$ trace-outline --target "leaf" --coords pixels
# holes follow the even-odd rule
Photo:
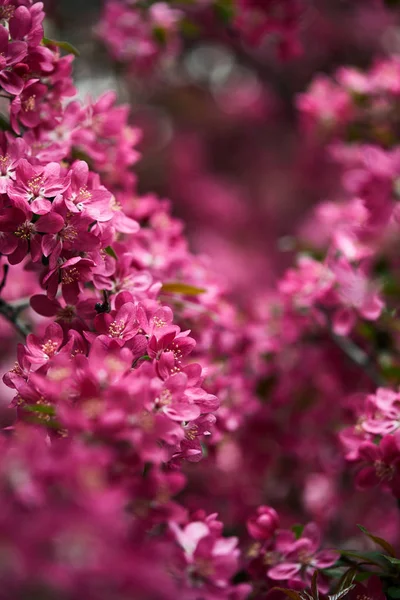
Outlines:
[[[387,591],[388,595],[392,598],[396,599],[400,599],[400,588],[398,587],[390,587]]]
[[[11,131],[11,127],[9,122],[4,115],[0,113],[0,130],[5,131]]]
[[[205,293],[207,291],[203,288],[199,288],[195,286],[188,284],[177,282],[169,282],[162,285],[161,291],[167,293],[174,293],[194,296]]]
[[[42,40],[43,45],[47,46],[51,46],[54,45],[66,51],[67,53],[72,54],[75,56],[80,56],[80,53],[78,49],[68,42],[54,40],[44,37]]]
[[[53,416],[55,415],[55,410],[53,406],[40,404],[32,405],[28,405],[28,404],[24,406],[24,409],[30,412],[43,414]]]
[[[214,7],[215,12],[217,16],[225,25],[229,25],[233,19],[235,11],[234,12],[233,0],[219,0]]]
[[[183,18],[180,23],[180,27],[182,34],[188,38],[192,38],[197,37],[200,33],[201,31],[198,25],[197,25],[187,18]]]
[[[354,584],[342,590],[335,594],[331,595],[328,596],[329,600],[339,600],[347,595],[355,586]]]
[[[280,591],[284,593],[290,598],[293,600],[301,600],[301,596],[296,592],[293,590],[285,588],[275,587],[270,591]]]
[[[388,542],[382,538],[374,535],[372,534],[365,528],[361,525],[358,524],[359,529],[373,541],[384,549],[387,553],[393,557],[397,556],[396,555],[396,552],[392,545]]]
[[[312,577],[311,584],[311,590],[313,598],[314,598],[317,600],[319,599],[318,587],[317,583],[318,577],[318,572],[319,571],[315,570]]]
[[[391,564],[395,566],[400,567],[400,559],[394,558],[390,556],[384,555],[380,555],[382,556]]]
[[[341,567],[337,567],[321,569],[321,572],[328,577],[332,579],[337,579],[339,580],[343,578],[343,566]]]
[[[156,27],[154,28],[153,29],[153,37],[155,41],[159,44],[163,46],[165,46],[167,41],[167,35],[166,30],[161,27]]]
[[[372,559],[365,555],[350,551],[345,551],[338,549],[340,550],[337,550],[342,556],[357,559],[365,563],[372,564],[376,566],[382,567],[382,565],[378,562]]]
[[[291,529],[297,538],[295,539],[299,539],[300,538],[302,534],[304,529],[304,525],[300,524],[296,524],[291,527]]]
[[[357,568],[354,567],[345,572],[340,582],[339,583],[338,590],[340,591],[349,587],[349,585],[352,585],[357,574]]]
[[[112,257],[116,260],[118,260],[118,258],[114,250],[111,246],[107,246],[104,250],[106,253],[107,254]]]

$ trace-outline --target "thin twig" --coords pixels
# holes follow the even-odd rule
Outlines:
[[[14,306],[10,304],[0,297],[0,314],[13,325],[14,328],[24,339],[30,332],[29,328],[24,324],[20,322],[18,318],[21,311],[23,310],[24,306],[18,305]],[[9,267],[6,263],[3,267],[3,275],[2,279],[0,283],[0,295],[3,290],[6,284]]]
[[[338,348],[340,348],[350,361],[362,369],[364,372],[377,387],[385,385],[385,382],[376,366],[372,357],[348,337],[337,335],[333,330],[331,320],[325,309],[321,309],[325,315],[329,334],[332,340]]]
[[[19,321],[18,316],[20,311],[13,308],[13,306],[8,303],[1,298],[0,299],[0,314],[13,325],[14,329],[24,338],[30,333],[28,326],[24,324]]]

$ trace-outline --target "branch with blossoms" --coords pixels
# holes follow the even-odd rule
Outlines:
[[[341,174],[340,201],[319,204],[302,230],[311,251],[299,254],[271,292],[253,299],[247,314],[235,305],[209,260],[191,253],[180,219],[173,218],[170,202],[138,193],[133,167],[139,158],[140,131],[129,124],[129,107],[118,104],[114,91],[80,103],[73,82],[71,45],[43,37],[44,4],[30,0],[0,0],[0,71],[5,129],[0,135],[0,254],[7,261],[0,287],[0,312],[25,339],[11,353],[17,360],[2,378],[11,395],[13,422],[0,437],[0,569],[3,599],[96,600],[236,600],[289,597],[295,600],[396,598],[400,574],[398,553],[395,526],[383,536],[381,516],[396,526],[400,493],[400,395],[394,387],[400,383],[397,307],[400,298],[395,245],[399,164],[396,131],[400,71],[398,57],[380,61],[367,72],[343,68],[331,78],[320,77],[297,99],[304,140],[335,160]],[[136,71],[179,52],[184,9],[172,2],[109,2],[98,31],[115,57]],[[295,54],[302,1],[217,0],[206,4],[251,42],[259,43],[269,33],[278,33],[284,46]],[[28,309],[25,298],[29,298],[29,329],[19,322],[20,311]],[[353,530],[360,513],[367,526],[356,538]],[[307,525],[286,526],[297,517]],[[9,346],[9,332],[0,331]]]

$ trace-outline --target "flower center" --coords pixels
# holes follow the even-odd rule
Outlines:
[[[53,356],[56,352],[58,345],[57,343],[51,340],[48,340],[47,342],[42,345],[42,351],[49,357]]]
[[[77,230],[72,226],[68,225],[64,227],[64,228],[59,234],[62,239],[68,242],[70,242],[74,241],[78,234]]]
[[[7,6],[4,6],[0,7],[0,19],[3,19],[8,20],[13,17],[15,11],[15,7],[11,5]]]
[[[86,200],[90,200],[92,197],[92,193],[88,190],[86,186],[84,186],[79,189],[79,191],[76,200],[78,203],[83,202]]]
[[[63,308],[62,308],[57,311],[57,317],[58,319],[66,321],[70,321],[74,318],[75,314],[75,310],[73,306],[68,305]]]
[[[190,429],[186,431],[186,438],[192,441],[198,436],[198,429],[196,425],[195,425],[190,428]]]
[[[41,176],[38,176],[31,178],[28,183],[28,189],[31,191],[32,195],[36,196],[39,195],[41,186],[42,185],[43,177]]]
[[[172,395],[170,391],[165,389],[166,390],[163,390],[158,398],[156,398],[156,402],[158,405],[165,406],[171,404],[172,400]]]
[[[113,196],[110,201],[110,204],[111,210],[116,212],[121,210],[122,208],[121,204],[117,201],[115,197]]]
[[[31,223],[27,221],[26,222],[18,227],[14,233],[14,235],[23,240],[29,240],[34,227],[32,223]]]
[[[72,268],[64,270],[62,272],[61,278],[62,284],[67,285],[72,283],[78,280],[79,278],[79,270],[74,267],[72,267]]]
[[[0,158],[0,169],[3,174],[6,174],[7,170],[8,167],[10,162],[10,158],[8,154],[4,155],[5,156],[1,155]]]
[[[389,480],[389,481],[393,479],[395,472],[395,468],[393,465],[389,465],[384,462],[381,460],[377,460],[374,464],[376,475],[382,480]]]
[[[155,316],[154,318],[153,316],[153,322],[156,328],[160,328],[166,325],[166,321],[160,318]]]
[[[24,101],[23,105],[26,112],[35,110],[36,104],[36,96],[34,93],[33,95],[28,98],[28,99]]]
[[[108,331],[110,336],[116,338],[122,338],[122,332],[123,334],[125,328],[125,324],[124,321],[119,320],[121,321],[113,321],[109,326],[109,327]]]
[[[299,562],[303,565],[308,565],[312,563],[312,556],[305,550],[301,550],[299,553]]]

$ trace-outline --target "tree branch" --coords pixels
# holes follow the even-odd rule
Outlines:
[[[24,339],[30,332],[29,328],[24,324],[19,321],[19,315],[21,311],[24,307],[20,305],[13,306],[0,297],[0,314],[13,325],[14,328]],[[3,277],[0,283],[0,295],[3,290],[5,286],[9,269],[9,265],[5,264],[3,267]]]

